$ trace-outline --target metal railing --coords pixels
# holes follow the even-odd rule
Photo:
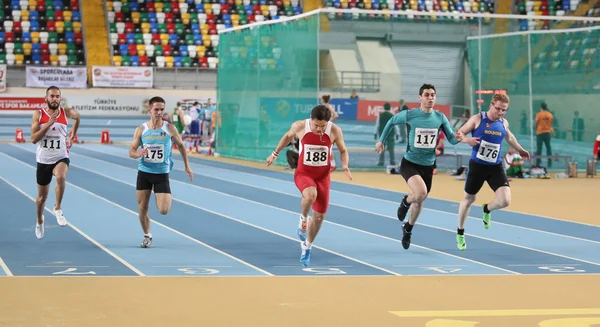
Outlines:
[[[380,89],[380,72],[374,72],[352,71],[320,70],[319,75],[319,86],[321,90],[327,90],[343,92],[350,92],[354,90],[361,92],[377,93]]]

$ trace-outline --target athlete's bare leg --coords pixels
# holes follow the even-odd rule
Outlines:
[[[148,206],[150,197],[152,190],[137,190],[136,193],[138,205],[138,212],[139,218],[141,225],[144,234],[150,234],[150,219],[148,215]]]
[[[407,183],[411,190],[408,196],[407,201],[411,207],[409,217],[409,224],[413,226],[416,222],[418,218],[423,207],[423,203],[428,196],[426,184],[420,175],[415,175],[410,177]]]
[[[55,192],[56,200],[54,210],[61,210],[62,200],[64,195],[66,183],[66,178],[68,170],[68,166],[65,162],[60,162],[54,167],[53,174],[56,180]]]
[[[506,207],[510,205],[511,199],[511,194],[510,187],[506,186],[502,186],[496,190],[494,200],[488,204],[487,205],[487,209],[490,211],[501,209]]]
[[[308,217],[311,208],[317,198],[317,191],[316,187],[312,186],[305,188],[302,193],[301,206],[302,214],[304,217]]]
[[[50,184],[46,185],[37,185],[38,191],[38,195],[36,199],[36,205],[37,223],[41,225],[44,221],[43,220],[43,215],[45,204],[46,201],[48,196]]]
[[[165,215],[168,213],[171,207],[172,203],[172,194],[170,193],[155,193],[156,203],[158,209],[160,214]]]
[[[475,201],[476,199],[476,195],[469,194],[465,192],[465,195],[463,199],[460,203],[459,205],[458,216],[458,229],[464,229],[464,224],[469,213],[472,205]]]
[[[325,213],[320,213],[313,210],[313,215],[311,219],[308,224],[308,233],[306,241],[309,246],[313,243],[320,229],[325,217]]]

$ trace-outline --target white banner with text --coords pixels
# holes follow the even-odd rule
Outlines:
[[[47,88],[51,86],[68,89],[87,88],[87,69],[84,67],[48,67],[26,66],[26,86],[34,88]]]
[[[107,66],[93,66],[92,71],[92,79],[94,87],[106,87],[129,88],[153,88],[153,67],[127,67],[117,66],[113,67]]]

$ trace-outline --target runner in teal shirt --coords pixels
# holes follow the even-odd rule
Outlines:
[[[436,148],[439,131],[442,128],[450,144],[457,144],[460,140],[456,136],[444,114],[433,109],[436,98],[435,86],[425,83],[419,90],[420,108],[402,111],[388,121],[376,145],[376,149],[379,154],[383,153],[384,149],[383,143],[394,125],[406,123],[408,135],[407,149],[400,165],[400,173],[407,183],[411,190],[410,194],[404,196],[397,211],[397,215],[400,221],[404,221],[408,211],[412,207],[408,222],[404,223],[402,227],[403,231],[402,246],[407,250],[410,246],[412,231],[423,206],[424,201],[430,192],[433,178],[433,165],[436,158]]]
[[[416,109],[402,111],[391,118],[386,125],[379,139],[380,142],[384,142],[394,125],[406,123],[408,131],[408,141],[407,150],[404,157],[410,162],[424,166],[433,166],[436,157],[435,153],[439,131],[441,128],[452,145],[459,143],[456,138],[447,118],[444,114],[438,111],[434,110],[425,111],[421,108],[414,108]]]

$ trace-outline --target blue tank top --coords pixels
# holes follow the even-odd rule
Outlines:
[[[504,125],[504,119],[501,118],[497,121],[493,121],[488,118],[486,112],[481,112],[481,121],[478,127],[472,131],[472,137],[476,137],[480,138],[480,144],[479,144],[472,148],[471,160],[484,165],[496,165],[502,163],[502,145],[506,132]]]
[[[149,151],[145,156],[141,157],[138,166],[138,170],[148,173],[155,174],[162,174],[169,173],[173,166],[172,155],[172,143],[171,136],[168,130],[168,122],[163,122],[163,126],[159,129],[150,129],[147,122],[142,125],[143,130],[141,138],[141,146]]]

